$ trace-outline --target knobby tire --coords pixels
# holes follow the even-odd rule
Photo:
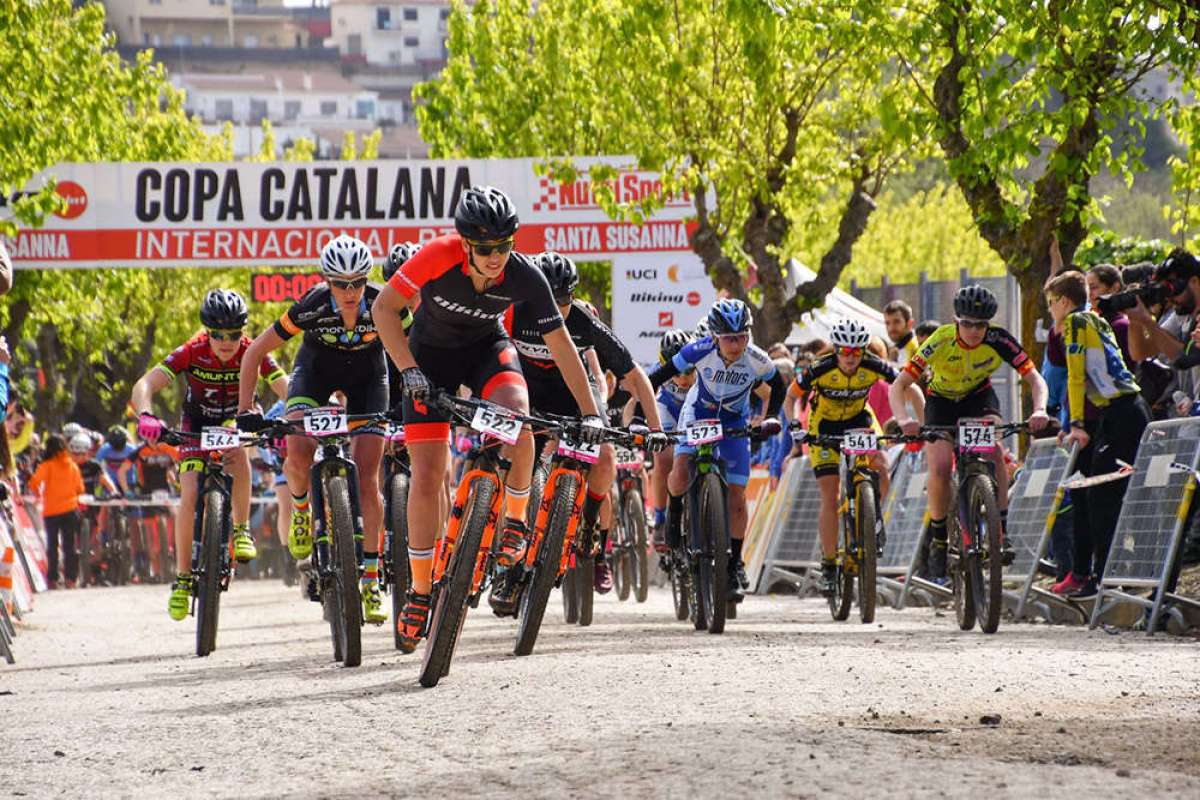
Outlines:
[[[561,561],[564,540],[570,521],[579,487],[575,475],[563,474],[556,480],[552,506],[547,518],[545,535],[541,543],[533,569],[520,599],[518,633],[514,651],[517,656],[529,655],[533,652]]]
[[[196,576],[197,606],[196,655],[202,657],[209,655],[216,647],[216,641],[221,593],[220,589],[222,562],[222,542],[226,539],[223,528],[227,520],[226,505],[226,496],[215,490],[204,495],[203,509],[200,575]]]

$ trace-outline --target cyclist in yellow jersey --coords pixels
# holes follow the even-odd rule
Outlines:
[[[1039,431],[1047,425],[1047,386],[1023,348],[1007,330],[989,324],[999,307],[995,295],[984,286],[973,285],[960,288],[954,297],[955,322],[937,329],[912,357],[888,392],[898,423],[905,434],[916,434],[921,424],[908,416],[902,403],[905,392],[927,369],[931,375],[925,409],[925,421],[931,425],[954,425],[962,418],[1000,418],[1000,405],[989,376],[1005,362],[1015,369],[1027,385],[1032,397],[1033,411],[1028,421],[1032,430]],[[927,484],[930,544],[927,565],[930,578],[937,581],[946,577],[947,534],[946,521],[954,448],[950,442],[939,440],[927,447],[928,471]],[[1000,447],[992,454],[996,464],[997,499],[1003,523],[1007,512],[1008,476]],[[1011,559],[1011,550],[1005,540],[1003,556],[1007,564]]]
[[[789,398],[802,399],[811,394],[808,433],[835,436],[857,428],[870,428],[879,434],[879,426],[867,403],[869,390],[879,379],[893,383],[898,377],[896,368],[865,351],[871,335],[862,323],[849,318],[836,321],[829,335],[836,352],[824,356],[802,371],[789,388]],[[821,494],[821,505],[818,522],[822,552],[822,593],[829,597],[835,592],[839,497],[840,493],[839,450],[810,444],[810,460]],[[886,496],[888,475],[883,454],[878,452],[872,459],[872,468],[880,475],[880,496]],[[923,416],[924,398],[917,386],[910,386],[906,395],[919,419]],[[785,413],[791,422],[795,403],[785,403]]]

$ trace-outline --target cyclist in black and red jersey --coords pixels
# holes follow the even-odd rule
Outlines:
[[[383,413],[390,407],[386,361],[372,314],[372,303],[381,289],[367,280],[374,261],[369,246],[357,239],[342,234],[323,247],[320,264],[325,281],[309,291],[253,342],[248,352],[252,356],[269,354],[297,334],[304,334],[295,362],[285,408],[285,419],[301,419],[305,409],[327,406],[334,391],[344,393],[348,415]],[[380,482],[384,430],[372,425],[353,441],[351,452],[358,470],[359,499],[364,532],[363,573],[360,587],[365,621],[374,624],[386,622],[378,581],[379,555],[383,534],[383,510]],[[293,516],[287,546],[296,559],[308,558],[312,549],[312,519],[309,495],[310,471],[317,443],[307,436],[287,436],[284,470],[293,500]],[[252,410],[254,374],[245,368],[241,375],[238,427],[252,432],[268,425],[260,412]]]
[[[385,346],[399,370],[404,386],[403,416],[412,469],[408,514],[412,589],[398,625],[402,651],[411,652],[425,635],[429,613],[434,542],[445,521],[440,499],[448,460],[449,417],[427,401],[433,388],[454,393],[464,384],[476,395],[520,412],[528,412],[528,393],[517,353],[500,323],[509,305],[528,306],[534,329],[540,334],[584,417],[583,437],[594,442],[602,437],[602,422],[584,370],[544,276],[531,259],[511,249],[519,223],[516,211],[506,194],[492,187],[473,187],[464,192],[455,209],[456,232],[426,243],[391,279],[374,304],[375,319]],[[525,519],[534,458],[533,434],[525,427],[516,445],[505,450],[512,463],[507,475],[505,519],[497,559],[504,568],[522,558],[526,547]],[[400,313],[414,304],[419,300],[411,329],[406,335]]]
[[[217,289],[207,292],[199,312],[204,329],[143,376],[132,389],[131,407],[138,416],[138,436],[153,444],[161,435],[165,424],[152,413],[152,396],[171,385],[182,374],[187,381],[180,425],[181,430],[198,432],[205,426],[221,426],[233,418],[237,410],[239,373],[243,362],[248,363],[251,376],[265,378],[278,396],[287,393],[287,377],[274,360],[265,354],[253,360],[246,355],[251,342],[242,332],[248,317],[247,303],[235,290]],[[185,442],[180,449],[180,504],[176,511],[175,537],[177,577],[173,585],[168,609],[171,617],[177,621],[186,618],[190,602],[191,563],[194,511],[204,459],[197,442]],[[233,479],[232,508],[234,556],[244,563],[256,557],[256,550],[249,532],[250,492],[250,464],[246,452],[239,447],[226,454],[225,466]]]
[[[628,350],[585,302],[572,296],[580,280],[577,267],[567,256],[547,251],[538,257],[538,263],[548,282],[573,344],[586,365],[590,360],[588,351],[594,352],[600,369],[588,371],[592,389],[597,398],[608,394],[604,373],[610,370],[642,405],[650,431],[658,433],[646,444],[652,452],[666,447],[667,439],[662,433],[652,386],[644,370],[634,362]],[[529,392],[531,406],[537,412],[568,416],[579,415],[579,409],[545,343],[529,304],[515,306],[506,316],[505,324],[516,347]],[[579,534],[580,541],[587,542],[593,534],[604,502],[608,497],[616,473],[614,449],[606,444],[601,449],[599,461],[590,468]],[[511,614],[513,602],[505,590],[516,587],[515,581],[497,581],[489,600],[498,615]],[[595,589],[601,593],[608,592],[613,584],[606,559],[595,559]],[[600,554],[605,552],[611,513],[606,511],[598,542]]]

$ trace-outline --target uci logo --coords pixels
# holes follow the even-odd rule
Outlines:
[[[658,280],[658,273],[657,269],[626,269],[625,276],[627,280]]]
[[[709,367],[705,367],[702,371],[703,376],[707,379],[711,379],[713,375],[713,370]]]

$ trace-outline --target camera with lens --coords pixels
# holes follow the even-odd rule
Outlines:
[[[1121,292],[1100,297],[1097,302],[1098,309],[1103,313],[1110,314],[1121,312],[1135,307],[1139,298],[1148,307],[1162,303],[1183,291],[1187,281],[1181,281],[1175,276],[1167,278],[1155,277],[1163,271],[1150,264],[1127,267],[1122,272],[1122,281],[1128,288]]]

